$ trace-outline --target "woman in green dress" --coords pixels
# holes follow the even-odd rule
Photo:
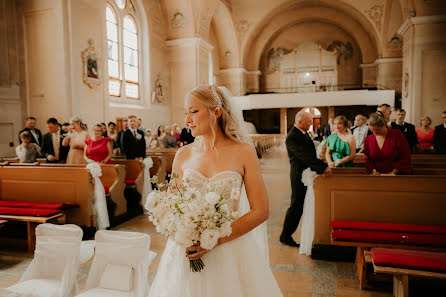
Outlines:
[[[336,132],[329,136],[326,141],[326,159],[328,164],[330,168],[341,167],[353,167],[353,161],[356,151],[356,146],[355,139],[353,135],[348,129],[348,121],[346,117],[341,115],[336,117],[334,123]]]

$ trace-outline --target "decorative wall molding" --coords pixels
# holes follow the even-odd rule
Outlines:
[[[402,57],[400,58],[380,58],[376,60],[375,60],[374,64],[379,65],[377,64],[392,63],[401,63],[403,62],[403,58]]]
[[[382,20],[384,13],[384,6],[382,5],[375,5],[370,8],[370,9],[364,11],[375,24],[379,32],[380,30],[381,32],[382,24]]]
[[[374,68],[378,65],[374,63],[368,63],[366,64],[360,64],[359,67],[362,68]]]
[[[400,27],[397,32],[399,35],[404,36],[404,35],[412,25],[428,24],[437,23],[446,23],[446,15],[434,15],[430,16],[427,16],[413,17],[406,20]]]
[[[247,73],[247,70],[244,68],[230,68],[226,69],[221,69],[219,72],[219,74],[226,73],[238,73],[242,74]]]
[[[262,72],[260,70],[256,70],[254,71],[247,71],[246,74],[249,75],[254,75],[258,76],[262,75]]]
[[[401,49],[403,45],[403,41],[401,37],[397,36],[393,36],[387,43],[387,48],[394,49]]]
[[[173,29],[177,29],[184,28],[187,21],[182,12],[178,10],[175,10],[171,16],[169,22],[170,28]]]

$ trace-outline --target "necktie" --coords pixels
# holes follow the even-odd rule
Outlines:
[[[134,130],[133,132],[134,134],[135,139],[137,136],[136,130]]]

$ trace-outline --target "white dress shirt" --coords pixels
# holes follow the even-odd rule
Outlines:
[[[356,145],[356,149],[361,149],[363,148],[363,144],[368,132],[368,126],[364,124],[365,125],[359,126],[353,130],[353,135],[355,139]]]

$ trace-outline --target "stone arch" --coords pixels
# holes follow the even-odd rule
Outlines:
[[[215,36],[218,44],[218,48],[214,49],[218,55],[220,68],[221,69],[237,68],[239,59],[239,46],[235,26],[229,10],[227,6],[222,2],[220,2],[216,9],[214,14],[211,20],[211,24],[214,28]]]
[[[371,24],[363,14],[351,6],[339,1],[332,1],[322,0],[316,5],[303,1],[290,1],[279,7],[273,10],[259,22],[255,28],[250,32],[248,38],[243,42],[241,50],[242,65],[249,70],[257,70],[258,65],[261,53],[265,43],[269,40],[271,35],[290,23],[307,19],[311,16],[312,19],[327,22],[331,21],[354,37],[360,47],[364,62],[372,62],[381,55],[380,39],[379,35]]]

